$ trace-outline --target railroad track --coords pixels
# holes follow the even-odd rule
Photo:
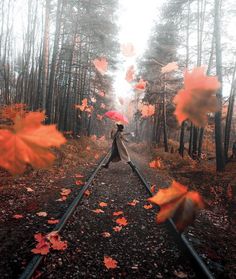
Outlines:
[[[174,223],[172,219],[168,219],[167,224],[168,228],[175,239],[179,247],[191,261],[195,272],[198,277],[196,278],[201,278],[214,279],[214,277],[200,257],[189,242],[183,233],[180,234],[176,228]],[[62,231],[66,223],[71,216],[78,205],[83,198],[85,192],[91,184],[94,178],[106,160],[106,159],[109,154],[109,152],[100,162],[96,168],[91,174],[89,178],[79,193],[72,202],[60,220],[60,222],[54,227],[53,231],[58,231],[58,232]],[[34,274],[37,269],[41,263],[44,257],[43,255],[35,255],[31,260],[19,278],[20,279],[30,279]],[[136,173],[138,177],[144,186],[149,196],[153,196],[150,186],[143,175],[134,163],[132,161],[132,166],[134,173]]]

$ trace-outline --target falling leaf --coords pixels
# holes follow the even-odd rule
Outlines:
[[[128,224],[127,219],[124,217],[120,217],[122,218],[118,218],[116,221],[117,224],[121,226],[127,226]]]
[[[130,66],[127,70],[126,74],[125,79],[127,82],[132,82],[133,81],[135,77],[135,72],[133,64],[132,66]]]
[[[84,111],[90,113],[91,113],[93,109],[93,106],[89,106],[88,103],[87,97],[86,99],[85,97],[82,101],[82,104],[80,105],[75,105],[76,110],[77,109],[81,109],[79,110]]]
[[[203,201],[201,197],[197,192],[191,191],[188,192],[187,187],[175,181],[173,181],[170,187],[166,189],[160,189],[155,196],[153,196],[147,200],[160,206],[160,211],[157,215],[157,223],[161,223],[165,221],[169,218],[172,218],[174,221],[178,230],[181,231],[194,220],[195,214],[197,210],[203,208]]]
[[[77,180],[76,183],[76,185],[80,186],[85,184],[84,183],[84,182],[80,180]]]
[[[149,208],[150,210],[153,206],[150,204],[148,205],[144,205],[143,207],[148,210]]]
[[[161,164],[160,159],[155,159],[157,160],[154,160],[149,163],[149,167],[152,168],[160,168],[161,166]]]
[[[48,215],[47,212],[38,212],[35,214],[41,217],[46,217]]]
[[[143,104],[141,107],[141,113],[143,118],[153,116],[155,113],[155,106],[153,105]]]
[[[99,72],[102,76],[103,75],[107,72],[108,67],[108,63],[106,59],[107,58],[99,58],[101,59],[96,59],[92,61],[95,67]]]
[[[105,96],[105,92],[101,91],[100,90],[98,94],[100,97],[104,97]]]
[[[107,205],[108,204],[104,202],[100,202],[99,205],[101,207],[106,207]]]
[[[122,226],[116,226],[112,228],[114,229],[113,230],[116,232],[120,232],[122,230]]]
[[[172,71],[174,71],[178,69],[178,65],[177,62],[173,62],[169,63],[163,67],[161,68],[161,72],[164,73],[168,73]]]
[[[123,211],[116,211],[118,212],[113,212],[113,216],[118,216],[123,214]]]
[[[127,57],[130,57],[135,55],[135,49],[132,43],[128,42],[130,43],[122,44],[121,46],[121,50],[123,55]]]
[[[15,214],[15,216],[14,214],[12,218],[16,219],[20,219],[24,218],[24,216],[20,214]]]
[[[132,206],[136,206],[137,203],[139,203],[139,201],[135,199],[133,201],[128,203],[128,205]]]
[[[18,103],[20,104],[14,104],[1,108],[0,114],[0,118],[6,119],[10,119],[13,120],[18,116],[24,117],[26,113],[26,104]]]
[[[26,188],[27,192],[34,192],[34,190],[32,188],[28,187]]]
[[[41,123],[45,118],[45,114],[40,112],[30,112],[23,116],[17,115],[14,120],[14,125],[8,127],[10,129],[0,129],[0,166],[6,169],[13,174],[20,174],[24,172],[27,164],[31,164],[35,168],[44,168],[50,166],[56,157],[47,149],[53,146],[58,147],[66,142],[66,141],[62,134],[57,131],[55,125],[42,125]]]
[[[148,83],[142,79],[141,78],[137,84],[136,84],[134,88],[138,90],[144,91],[146,87],[146,83]]]
[[[94,209],[96,210],[91,210],[94,212],[98,214],[103,213],[104,213],[104,211],[100,209]]]
[[[50,219],[46,222],[49,224],[58,224],[59,222],[59,220],[57,219]]]
[[[111,235],[109,232],[103,232],[102,235],[104,238],[108,238],[112,236]]]
[[[204,72],[205,71],[203,67],[193,68],[192,72],[185,71],[184,76],[184,89],[179,90],[173,101],[176,105],[175,114],[180,125],[184,120],[188,119],[191,120],[194,125],[198,127],[204,127],[207,123],[207,113],[216,112],[219,108],[217,101],[216,94],[217,90],[221,87],[217,77],[210,76],[206,76]]]
[[[117,264],[118,262],[110,257],[106,256],[104,256],[104,263],[107,269],[113,269],[117,268]]]

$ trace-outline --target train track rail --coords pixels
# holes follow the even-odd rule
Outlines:
[[[168,228],[175,239],[179,247],[191,261],[195,272],[198,278],[214,279],[215,278],[209,270],[201,258],[194,249],[187,239],[183,233],[179,233],[175,226],[175,225],[172,219],[168,219],[167,224]],[[96,168],[92,172],[89,178],[79,193],[72,202],[60,220],[60,222],[54,227],[53,231],[58,231],[58,232],[62,231],[66,223],[71,216],[78,205],[83,198],[84,192],[88,189],[92,182],[94,178],[106,160],[106,159],[110,152],[101,160]],[[45,256],[41,255],[35,255],[28,264],[23,272],[18,279],[31,279],[37,269]],[[150,186],[143,175],[134,162],[131,162],[132,169],[136,174],[144,186],[149,196],[153,196]]]

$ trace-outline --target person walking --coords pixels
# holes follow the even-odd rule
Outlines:
[[[124,127],[122,124],[116,124],[117,126],[117,130],[116,132],[112,131],[111,134],[111,138],[113,139],[110,157],[109,158],[107,162],[103,166],[104,168],[108,168],[110,163],[111,162],[115,162],[122,161],[128,163],[132,169],[133,170],[134,170],[134,166],[131,161],[130,158],[129,154],[127,150],[124,142],[128,142],[129,141],[125,138],[125,134],[123,133]]]

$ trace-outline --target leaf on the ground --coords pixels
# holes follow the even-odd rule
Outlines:
[[[139,203],[139,201],[135,199],[131,202],[128,202],[128,205],[132,206],[136,206],[137,203]]]
[[[46,222],[49,224],[58,224],[59,222],[59,220],[57,219],[50,219]]]
[[[148,210],[149,208],[150,210],[153,206],[150,204],[148,205],[144,205],[143,207]]]
[[[91,193],[89,190],[86,190],[84,193],[84,195],[88,197]]]
[[[118,212],[113,212],[113,216],[118,216],[123,214],[123,211],[116,211]]]
[[[179,231],[183,231],[185,227],[189,225],[194,220],[197,210],[203,208],[203,201],[199,193],[192,191],[188,191],[187,187],[175,181],[173,181],[170,187],[166,189],[160,189],[155,196],[153,196],[147,200],[160,206],[160,211],[157,215],[157,222],[161,223],[165,221],[169,218],[173,218],[174,223],[175,221],[176,226]]]
[[[55,250],[65,250],[67,247],[67,241],[61,241],[60,237],[57,232],[52,232],[47,235],[47,239],[49,240],[51,244],[51,248]]]
[[[151,188],[151,192],[154,193],[156,192],[156,185],[152,185]]]
[[[108,63],[106,59],[107,58],[99,58],[101,59],[96,59],[92,61],[95,67],[99,72],[102,76],[103,75],[107,72],[108,67]]]
[[[102,235],[104,238],[108,238],[112,236],[111,235],[109,232],[103,232]]]
[[[116,226],[112,228],[114,229],[113,230],[116,232],[120,232],[122,230],[122,226]]]
[[[161,166],[160,158],[159,160],[157,157],[157,159],[150,162],[149,165],[150,168],[160,168]]]
[[[21,219],[25,217],[21,214],[15,214],[15,216],[14,214],[12,218],[17,219]]]
[[[84,182],[80,180],[77,180],[76,183],[76,185],[80,186],[85,184],[84,183]]]
[[[41,112],[30,112],[23,116],[17,114],[14,120],[14,125],[8,127],[8,129],[0,129],[0,166],[6,169],[13,174],[22,174],[26,168],[27,164],[31,164],[35,168],[44,168],[50,166],[56,157],[47,149],[53,146],[58,147],[65,143],[66,141],[62,134],[58,132],[55,125],[42,125],[41,123],[45,118],[45,114]]]
[[[122,218],[118,218],[116,221],[117,224],[121,226],[127,226],[128,224],[127,219],[124,217],[120,217]]]
[[[101,207],[106,207],[108,204],[104,202],[100,202],[99,205]]]
[[[63,188],[62,188],[60,193],[62,197],[63,196],[67,196],[71,193],[71,189]]]
[[[179,278],[188,278],[188,275],[185,273],[181,271],[176,271],[175,269],[174,274],[174,275],[178,277]]]
[[[106,256],[104,256],[104,263],[107,269],[113,269],[117,268],[117,264],[118,262],[110,257]]]
[[[96,210],[91,210],[94,212],[98,214],[103,213],[104,213],[104,211],[100,209],[94,209]]]
[[[47,212],[38,212],[35,214],[41,217],[46,217],[48,215]]]
[[[32,188],[28,187],[26,188],[27,192],[34,192],[34,190]]]
[[[50,243],[48,243],[45,237],[40,233],[38,233],[34,235],[35,240],[39,243],[35,246],[37,247],[31,250],[31,252],[35,253],[33,254],[38,254],[45,255],[49,253],[50,247]]]

